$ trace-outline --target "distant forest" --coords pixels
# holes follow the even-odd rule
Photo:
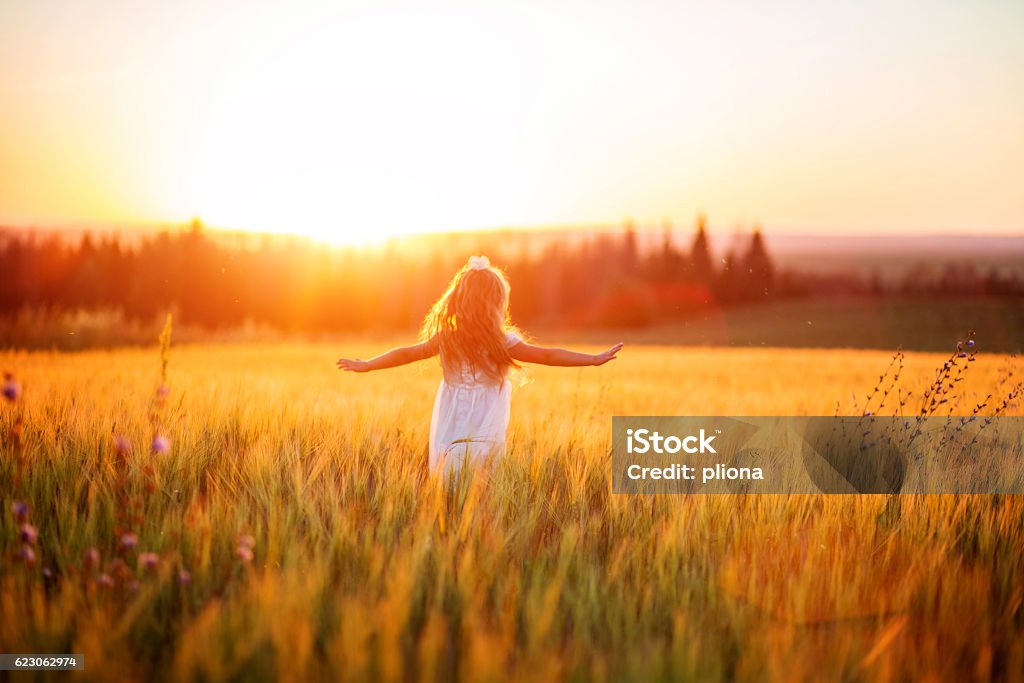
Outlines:
[[[130,243],[118,237],[85,235],[76,241],[24,231],[0,231],[0,316],[11,317],[26,311],[116,310],[128,320],[149,321],[170,310],[185,323],[213,330],[254,323],[286,331],[319,332],[407,329],[416,326],[469,254],[484,253],[507,272],[513,287],[512,311],[515,321],[528,326],[615,327],[640,326],[697,315],[704,311],[783,298],[840,293],[879,295],[894,293],[892,287],[868,278],[814,276],[777,269],[757,228],[725,256],[713,259],[704,220],[699,218],[689,245],[678,246],[667,230],[663,239],[639,241],[636,229],[628,225],[619,231],[545,240],[541,247],[529,248],[530,234],[513,239],[505,233],[464,236],[419,236],[370,247],[327,246],[310,240],[277,238],[234,244],[195,221],[185,230],[161,232]],[[1024,286],[1018,277],[951,267],[936,278],[908,277],[898,288],[900,292],[940,295],[946,293],[1021,296]]]

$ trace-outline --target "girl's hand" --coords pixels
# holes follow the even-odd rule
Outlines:
[[[360,359],[352,359],[340,358],[336,363],[338,368],[346,371],[359,372],[366,372],[370,370],[368,362]]]
[[[602,365],[616,358],[616,354],[623,348],[624,344],[620,342],[603,352],[593,355],[593,365],[598,366]]]

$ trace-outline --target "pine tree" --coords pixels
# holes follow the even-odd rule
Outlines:
[[[751,299],[767,297],[771,295],[774,276],[774,268],[766,248],[760,226],[756,226],[752,235],[749,246],[743,261],[744,294]]]
[[[697,217],[697,230],[690,250],[689,265],[690,275],[693,280],[700,283],[709,283],[713,280],[714,272],[706,229],[706,217],[702,214]]]

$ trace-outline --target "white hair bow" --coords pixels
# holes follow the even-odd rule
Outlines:
[[[490,267],[490,260],[485,256],[471,256],[468,261],[468,266],[474,270],[483,270]]]

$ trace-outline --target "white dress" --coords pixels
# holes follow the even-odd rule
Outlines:
[[[503,450],[510,414],[511,384],[507,377],[499,386],[481,373],[464,366],[460,373],[442,378],[436,395],[431,422],[429,460],[431,469],[435,471],[442,467],[447,471],[457,471],[466,460],[480,461],[491,454]],[[523,340],[515,333],[507,332],[506,344],[509,349]]]

